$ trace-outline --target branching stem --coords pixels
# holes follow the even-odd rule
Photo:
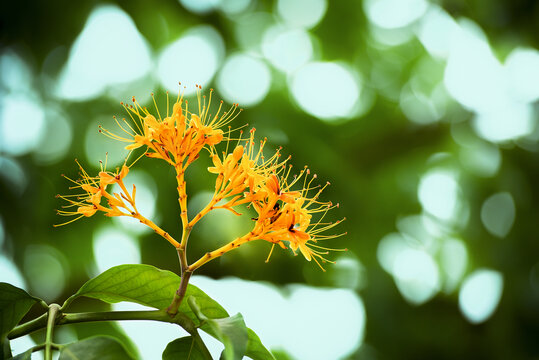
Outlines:
[[[52,345],[53,329],[56,322],[56,319],[59,314],[60,306],[54,303],[49,306],[49,309],[47,319],[47,326],[45,344],[45,357],[44,355],[45,360],[52,360]]]

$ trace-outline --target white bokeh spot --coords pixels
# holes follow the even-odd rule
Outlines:
[[[43,110],[43,105],[36,98],[25,95],[10,94],[0,99],[0,150],[8,154],[16,156],[23,155],[35,149],[42,138],[45,125],[45,113]]]
[[[311,28],[318,24],[324,16],[327,10],[327,0],[278,0],[277,7],[277,11],[281,18],[287,23],[292,26]]]
[[[71,49],[68,61],[61,73],[57,86],[57,93],[60,97],[71,100],[85,100],[97,97],[109,86],[127,83],[145,76],[150,70],[152,61],[149,46],[146,41],[138,31],[132,19],[122,10],[118,6],[107,5],[96,8],[90,15],[81,34],[76,39]]]
[[[449,171],[439,169],[432,170],[427,173],[421,178],[418,189],[418,198],[425,211],[434,216],[442,220],[447,221],[453,220],[460,208],[461,199],[460,198],[460,188],[455,174]]]
[[[298,28],[294,29],[288,29],[280,25],[276,25],[268,29],[264,35],[262,47],[264,56],[278,69],[287,73],[291,73],[309,61],[313,55],[313,49],[310,37],[307,31]]]
[[[136,239],[129,236],[124,232],[108,225],[99,229],[94,233],[93,242],[93,248],[97,269],[97,273],[101,273],[114,266],[125,264],[139,264],[141,260],[140,250]]]
[[[357,81],[355,74],[351,72],[348,68],[338,63],[328,62],[310,62],[295,72],[290,84],[291,91],[294,98],[302,109],[308,113],[321,119],[328,120],[350,116],[357,108],[360,95],[360,86]]]
[[[425,0],[367,0],[363,2],[364,10],[369,20],[376,25],[380,27],[390,29],[403,27],[408,25],[420,18],[425,12],[428,6],[428,2]]]
[[[503,278],[501,273],[497,271],[486,269],[480,269],[475,271],[464,280],[459,293],[459,307],[462,313],[467,320],[474,324],[480,323],[486,321],[493,313],[497,307],[501,298],[503,287]]]
[[[215,74],[221,62],[224,55],[224,43],[220,34],[212,27],[203,25],[191,29],[177,40],[170,44],[160,53],[157,64],[157,76],[162,85],[168,90],[174,93],[178,91],[178,83],[186,84],[185,95],[196,93],[196,84],[204,86],[208,84]]]
[[[236,54],[229,57],[224,64],[217,79],[218,87],[222,94],[223,98],[229,102],[236,102],[243,106],[255,105],[263,100],[269,91],[271,83],[271,74],[266,64],[262,60],[247,54]]]

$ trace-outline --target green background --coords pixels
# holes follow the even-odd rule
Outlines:
[[[59,174],[76,177],[75,157],[92,170],[108,150],[112,157],[119,145],[98,136],[97,123],[115,129],[111,115],[124,116],[118,102],[154,93],[163,107],[165,89],[156,74],[157,60],[163,49],[194,27],[208,24],[223,38],[224,54],[213,72],[219,73],[228,55],[239,53],[251,55],[268,69],[272,83],[262,101],[247,107],[234,124],[257,128],[257,136],[269,138],[268,148],[282,146],[297,170],[308,164],[321,180],[331,182],[322,199],[341,204],[329,216],[333,219],[348,218],[336,231],[349,233],[327,244],[332,247],[350,249],[346,254],[336,253],[327,257],[346,260],[343,266],[327,264],[325,274],[314,265],[283,251],[275,251],[269,264],[264,264],[270,244],[259,242],[206,265],[197,273],[217,279],[230,276],[282,285],[304,283],[316,287],[341,287],[355,291],[364,304],[367,318],[362,346],[350,350],[352,359],[526,359],[539,357],[539,218],[537,97],[527,102],[532,123],[529,132],[499,140],[477,130],[477,110],[447,89],[447,58],[433,56],[417,36],[426,13],[392,29],[381,29],[368,11],[374,2],[331,0],[319,22],[304,29],[313,44],[312,61],[337,62],[356,76],[353,80],[360,91],[356,109],[334,117],[317,116],[300,105],[291,85],[296,74],[279,71],[260,47],[263,37],[240,25],[254,18],[262,32],[266,24],[284,23],[276,2],[252,1],[239,13],[231,15],[219,8],[198,14],[174,0],[106,2],[90,1],[10,2],[2,4],[0,15],[0,54],[3,58],[1,92],[3,109],[9,96],[30,96],[47,109],[46,130],[30,150],[15,153],[8,148],[8,123],[25,121],[3,111],[0,181],[2,235],[0,239],[3,258],[19,267],[30,292],[51,302],[61,302],[80,287],[96,269],[93,245],[96,230],[112,221],[99,215],[54,230],[52,225],[63,221],[53,211],[61,205],[54,195],[67,193],[68,184]],[[104,4],[117,6],[131,18],[140,34],[146,39],[154,61],[143,80],[111,85],[95,96],[74,100],[55,94],[55,86],[69,57],[71,48],[93,10]],[[534,1],[449,1],[428,2],[461,24],[466,21],[481,29],[496,61],[503,65],[518,46],[536,50],[539,45],[539,4]],[[399,233],[404,245],[428,257],[438,272],[432,294],[423,299],[403,296],[395,281],[399,274],[386,272],[380,264],[381,242],[389,233]],[[467,276],[482,268],[496,271],[503,279],[500,300],[491,316],[476,325],[462,314],[459,294]],[[154,186],[156,222],[176,238],[181,237],[173,171],[157,161],[142,159],[136,166]],[[250,222],[222,214],[213,216],[191,234],[190,260],[248,229]],[[417,192],[426,174],[440,169],[454,175],[457,202],[449,219],[442,219],[426,207],[425,201],[447,208],[446,188],[439,187],[440,197],[421,202]],[[174,271],[178,268],[175,250],[153,233],[135,232],[142,262]],[[211,191],[213,179],[205,170],[210,161],[201,158],[187,172],[188,192],[195,209],[203,191]],[[406,108],[403,97],[411,87],[428,95],[439,86],[441,100],[426,102],[436,110],[432,116],[419,101]],[[41,156],[54,142],[56,116],[68,122],[70,141],[50,157]],[[348,98],[347,89],[320,82],[315,92],[327,95],[329,110],[340,97]],[[75,327],[80,338],[96,333],[117,334],[117,327],[97,325]],[[401,268],[420,283],[423,269],[403,260]],[[27,78],[9,77],[18,70],[6,58],[16,56],[26,69]],[[416,220],[433,223],[439,234],[417,233]],[[444,264],[443,245],[456,239],[458,251]],[[217,99],[223,92],[215,74],[203,87],[215,87]],[[514,114],[505,131],[517,126],[519,114]],[[99,141],[98,151],[88,153],[88,143]],[[186,51],[182,56],[197,58],[197,52]],[[100,57],[123,57],[113,51]],[[62,278],[63,286],[45,280]],[[114,221],[115,226],[129,234],[129,229]],[[484,201],[501,193],[490,206]],[[537,86],[530,74],[529,87]],[[453,265],[464,267],[451,273]],[[495,296],[485,290],[483,297]],[[87,306],[100,307],[89,300]]]

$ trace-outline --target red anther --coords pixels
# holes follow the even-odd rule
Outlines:
[[[151,94],[152,98],[154,95],[153,91]]]
[[[317,174],[315,174],[314,173],[313,178],[317,178]]]
[[[133,102],[137,101],[135,100],[135,96],[133,96],[132,99]]]
[[[59,198],[59,196],[61,195],[57,194],[56,193],[55,198]]]
[[[328,180],[326,183],[328,186],[331,185],[331,184]]]
[[[223,101],[223,100],[221,100],[220,102],[222,105]]]

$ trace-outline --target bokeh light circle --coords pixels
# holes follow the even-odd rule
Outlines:
[[[275,26],[268,29],[264,35],[263,43],[262,47],[264,55],[273,65],[280,70],[288,73],[292,72],[310,60],[313,55],[313,47],[308,32],[302,29],[287,29],[280,26]]]
[[[295,26],[310,28],[319,23],[325,14],[327,9],[327,4],[326,0],[279,0],[277,4],[277,9],[278,13],[283,20],[290,25]]]
[[[459,293],[459,306],[461,311],[467,320],[475,324],[480,323],[488,319],[494,312],[501,298],[503,287],[503,275],[497,271],[486,269],[480,269],[475,271],[464,280]]]
[[[380,27],[390,29],[403,27],[408,25],[418,19],[424,14],[428,7],[428,2],[424,0],[365,0],[363,4],[366,15],[371,22]]]
[[[0,150],[5,153],[17,156],[26,154],[34,149],[38,144],[43,134],[43,130],[45,126],[45,115],[42,104],[34,99],[27,96],[19,95],[9,95],[0,99]]]
[[[508,80],[512,95],[516,97],[516,100],[527,102],[533,102],[539,100],[539,52],[537,49],[525,48],[517,48],[510,53],[505,62],[504,66],[507,72]]]
[[[116,6],[107,5],[98,7],[91,13],[84,28],[75,41],[70,51],[69,59],[60,76],[57,87],[57,95],[63,98],[71,100],[86,100],[100,96],[107,86],[129,82],[142,77],[150,71],[151,63],[150,50],[146,41],[138,31],[132,19],[122,10]]]
[[[360,87],[353,73],[341,64],[330,62],[311,62],[299,69],[292,78],[290,86],[293,97],[301,108],[308,113],[316,117],[323,119],[332,119],[346,117],[352,114],[357,104],[360,94]]]
[[[271,74],[266,64],[261,60],[246,54],[235,54],[228,58],[222,68],[217,79],[218,88],[222,94],[223,98],[229,102],[236,102],[243,106],[254,105],[258,103],[264,99],[268,92],[271,84]]]
[[[207,26],[201,26],[191,30],[174,42],[166,47],[159,56],[157,64],[157,75],[162,85],[168,90],[172,92],[178,92],[178,83],[181,82],[187,85],[185,92],[186,96],[196,92],[195,84],[204,86],[208,84],[213,77],[219,66],[224,53],[224,45],[222,37],[214,28]]]

